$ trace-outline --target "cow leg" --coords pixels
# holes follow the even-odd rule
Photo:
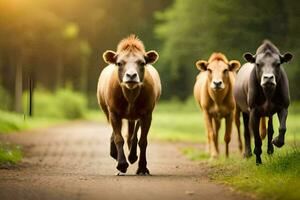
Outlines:
[[[149,169],[148,171],[147,167],[146,150],[148,142],[147,141],[147,137],[149,129],[151,124],[152,118],[152,114],[149,114],[147,115],[141,119],[140,123],[141,129],[141,134],[139,142],[140,152],[140,156],[139,160],[138,167],[136,174],[141,175],[145,175],[150,174]]]
[[[114,140],[114,134],[113,131],[110,139],[110,156],[116,160],[117,160],[118,153],[117,150]]]
[[[231,113],[225,118],[226,128],[224,137],[225,145],[226,145],[225,148],[226,151],[225,152],[226,157],[230,156],[229,155],[229,145],[231,138],[232,127],[233,119],[233,113]]]
[[[268,129],[267,127],[268,135],[268,144],[267,153],[269,154],[273,154],[274,150],[274,148],[272,142],[274,130],[273,129],[273,122],[272,117],[269,117],[268,124]]]
[[[132,134],[130,138],[128,138],[130,141],[130,145],[129,150],[130,150],[129,154],[128,159],[131,164],[135,163],[138,158],[137,153],[137,141],[138,143],[137,134],[138,130],[140,126],[140,122],[138,121],[135,126],[135,127],[133,126]]]
[[[132,139],[131,141],[133,134],[135,125],[135,121],[129,121],[128,119],[128,130],[127,145],[129,150],[130,150],[132,142]]]
[[[251,130],[254,136],[255,142],[254,154],[256,155],[256,163],[257,165],[262,163],[261,158],[262,148],[261,150],[262,143],[259,131],[260,119],[260,115],[259,117],[255,109],[252,109],[250,112],[250,122]]]
[[[279,128],[279,135],[272,140],[272,142],[275,146],[280,148],[281,147],[284,145],[286,129],[286,121],[288,113],[288,112],[287,108],[283,108],[280,112],[277,113],[279,120],[280,125]]]
[[[241,139],[240,126],[240,110],[236,109],[235,116],[235,122],[237,130],[238,138],[238,146],[241,153],[242,151],[242,145],[243,147]]]
[[[119,117],[115,114],[111,112],[110,113],[110,120],[113,128],[114,138],[114,142],[116,146],[117,150],[117,162],[118,160],[117,168],[120,172],[125,173],[126,173],[128,166],[129,166],[126,160],[126,159],[123,148],[124,144],[124,140],[121,133],[122,123],[122,121],[120,117]]]
[[[204,117],[207,133],[209,145],[211,158],[215,158],[218,157],[218,152],[215,145],[214,137],[214,133],[212,123],[212,119],[206,110],[204,110]]]
[[[212,120],[213,124],[213,130],[214,132],[213,137],[215,148],[217,151],[218,152],[219,152],[218,139],[218,135],[220,127],[220,124],[222,122],[218,119],[213,118]]]
[[[245,143],[244,156],[246,158],[248,158],[252,156],[251,145],[250,129],[249,124],[249,116],[248,114],[243,112],[242,114],[243,118],[244,128],[244,139]]]

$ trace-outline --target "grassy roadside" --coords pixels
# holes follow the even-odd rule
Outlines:
[[[67,119],[46,118],[44,117],[28,118],[27,116],[24,120],[24,116],[21,114],[14,113],[3,111],[0,110],[0,135],[3,134],[8,134],[14,132],[22,131],[27,130],[38,128],[45,127],[55,124],[63,123],[67,121]],[[12,165],[17,163],[22,160],[22,154],[21,147],[15,145],[9,144],[4,143],[0,141],[0,166],[6,165]]]
[[[25,117],[21,114],[8,112],[0,110],[0,134],[6,134],[8,133],[21,131],[31,129],[45,127],[55,124],[62,123],[67,121],[67,119],[63,119],[39,117],[33,118]]]
[[[183,103],[176,101],[160,101],[156,107],[153,114],[153,119],[149,135],[150,139],[167,141],[176,142],[206,142],[206,136],[203,118],[202,114],[192,97]],[[298,123],[300,116],[299,107],[297,103],[295,106],[291,106],[289,114],[287,121],[287,129],[286,140],[291,143],[294,141],[300,141],[300,136],[299,132],[300,128],[300,123]],[[101,122],[106,122],[105,116],[100,109],[92,110],[87,113],[86,119],[91,120],[95,120]],[[278,134],[278,121],[276,116],[274,116],[274,128],[275,132],[274,135]],[[220,135],[220,143],[224,133],[224,119],[221,124]],[[234,139],[237,137],[236,134],[235,126],[231,137]],[[241,126],[242,130],[244,128]],[[242,124],[242,117],[241,122]]]
[[[9,144],[1,144],[0,142],[0,167],[15,164],[22,160],[22,154],[20,146],[13,145]]]
[[[264,153],[263,156],[263,165],[257,166],[255,164],[255,160],[254,156],[250,159],[241,159],[241,155],[233,154],[228,160],[221,156],[220,160],[212,161],[207,161],[208,155],[194,148],[187,148],[181,150],[188,157],[193,160],[200,161],[207,163],[209,167],[209,177],[217,182],[229,185],[236,189],[244,192],[259,199],[263,199],[278,200],[276,199],[294,200],[299,199],[300,193],[299,189],[300,185],[300,151],[299,147],[287,146],[281,149],[276,149],[273,156],[269,156]]]
[[[155,139],[167,141],[186,142],[206,142],[206,136],[204,123],[202,114],[200,110],[192,97],[185,102],[183,103],[175,101],[171,101],[167,102],[161,101],[156,107],[153,114],[153,120],[149,136],[151,139]],[[286,142],[292,143],[295,141],[300,141],[300,133],[299,135],[300,125],[299,120],[300,118],[299,105],[295,103],[290,106],[289,113],[287,120],[287,127]],[[274,135],[278,135],[278,129],[279,125],[278,120],[276,115],[273,119],[274,125]],[[224,141],[222,139],[225,131],[224,126],[224,118],[221,123],[220,136],[220,142]],[[234,140],[237,136],[236,130],[234,125],[232,136]],[[243,135],[243,126],[241,125],[241,130]],[[241,120],[240,118],[242,125],[242,117]]]

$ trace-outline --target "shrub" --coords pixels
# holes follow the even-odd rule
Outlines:
[[[49,117],[56,118],[77,119],[83,117],[87,109],[87,101],[85,97],[81,94],[70,89],[60,89],[54,93],[51,93],[45,90],[39,88],[34,91],[33,104],[33,113],[35,117]],[[28,94],[25,94],[23,99],[25,107],[23,108],[28,108]]]
[[[87,109],[87,101],[85,97],[81,94],[70,90],[68,89],[61,89],[57,91],[56,96],[56,100],[57,106],[62,112],[63,117],[68,119],[72,119],[81,118],[83,117]]]

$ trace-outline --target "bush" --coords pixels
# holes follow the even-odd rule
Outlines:
[[[24,129],[27,127],[23,117],[21,114],[14,113],[10,113],[6,111],[1,111],[0,109],[0,133],[3,133],[17,131]]]
[[[72,90],[60,89],[62,90],[58,90],[56,94],[56,99],[58,108],[61,110],[64,118],[71,119],[82,118],[87,110],[87,101],[85,97],[82,94],[71,91]]]
[[[84,117],[84,115],[87,109],[87,101],[85,97],[81,94],[77,92],[75,92],[70,89],[60,89],[54,93],[51,93],[42,89],[36,89],[34,93],[33,102],[33,113],[35,117],[50,117],[57,118],[76,119]],[[28,104],[28,94],[25,94],[23,100],[24,100],[24,105],[29,105]],[[26,106],[23,108],[28,107]]]

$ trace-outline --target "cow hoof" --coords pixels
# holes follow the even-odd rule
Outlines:
[[[269,146],[271,147],[268,147],[267,152],[269,155],[272,155],[274,151],[274,147],[273,146]]]
[[[276,137],[272,140],[272,144],[273,144],[277,147],[279,148],[283,146],[284,145],[284,141],[279,139],[278,135],[277,137]]]
[[[128,159],[128,160],[130,163],[131,164],[135,163],[137,161],[138,157],[138,156],[133,154],[129,154]]]
[[[238,144],[240,145],[238,147],[240,152],[244,151],[243,150],[243,148],[242,144]]]
[[[252,157],[252,153],[250,152],[245,152],[244,154],[244,158],[248,158]]]
[[[119,171],[119,172],[116,173],[116,176],[125,176],[126,174],[127,173],[123,173]]]
[[[210,159],[211,161],[216,160],[220,157],[219,156],[216,152],[216,154],[211,154]]]
[[[117,168],[120,172],[125,173],[126,173],[127,169],[129,165],[126,161],[124,162],[119,162],[117,166]]]
[[[150,175],[150,173],[148,169],[146,168],[138,168],[137,172],[136,173],[137,175],[144,176]]]
[[[257,157],[256,160],[256,165],[258,166],[262,164],[261,158],[259,157]]]

